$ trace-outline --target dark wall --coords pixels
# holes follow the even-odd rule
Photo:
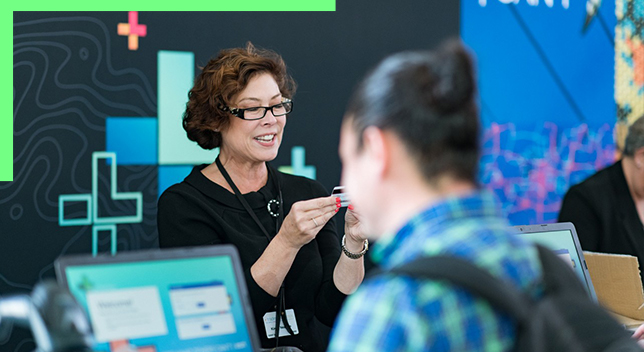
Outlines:
[[[280,154],[273,164],[289,165],[291,146],[305,146],[307,164],[316,166],[318,180],[330,189],[339,182],[341,165],[337,153],[341,118],[352,89],[368,70],[387,54],[403,50],[431,48],[447,37],[459,35],[459,1],[353,1],[338,1],[336,12],[280,12],[203,12],[195,13],[139,12],[139,23],[147,25],[147,36],[139,39],[139,50],[128,50],[126,38],[116,34],[116,24],[127,21],[128,12],[58,13],[14,12],[14,182],[0,182],[0,295],[29,292],[37,281],[54,275],[52,262],[60,255],[91,252],[91,226],[60,227],[58,220],[58,197],[62,194],[90,192],[91,152],[105,150],[106,118],[116,116],[157,116],[157,54],[159,50],[194,52],[197,66],[203,65],[222,48],[241,46],[248,42],[280,52],[300,87],[295,97],[296,109],[289,119]],[[118,166],[118,190],[143,192],[143,219],[141,223],[118,225],[118,251],[154,248],[158,245],[156,229],[157,171],[155,165]],[[1,351],[30,351],[35,347],[27,331],[16,329],[11,339],[0,343]],[[107,215],[127,214],[135,207],[131,203],[110,204],[101,197]],[[99,195],[109,194],[108,170],[99,170]],[[109,251],[108,237],[99,242],[99,252]],[[84,208],[64,210],[83,214]]]

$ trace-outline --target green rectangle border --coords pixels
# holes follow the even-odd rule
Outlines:
[[[58,2],[54,1],[33,0],[28,2],[11,2],[7,7],[11,6],[13,11],[264,11],[335,11],[335,0],[280,0],[276,1],[256,0],[218,0],[182,2],[178,1],[146,0],[140,1],[132,0],[90,1],[84,0],[62,1]]]
[[[1,45],[8,51],[13,49],[13,11],[160,11],[335,11],[336,5],[336,0],[285,0],[279,1],[253,0],[239,1],[235,0],[219,1],[194,1],[187,3],[183,2],[147,1],[117,0],[105,2],[87,1],[77,1],[56,2],[37,0],[28,2],[14,2],[10,1],[2,6],[13,7],[2,11],[2,18],[7,19],[2,22],[7,34],[3,36],[8,43]],[[7,113],[0,118],[0,181],[13,181],[13,112],[8,114],[9,110],[13,111],[13,86],[5,84],[2,95],[2,103]],[[11,75],[13,83],[13,65],[5,61],[3,65],[7,70],[11,66]],[[11,55],[4,55],[3,57],[13,63],[13,50]]]
[[[13,110],[12,106],[13,98],[13,82],[12,85],[6,84],[2,85],[2,89],[0,92],[2,98],[1,103],[5,108],[5,114],[0,116],[0,181],[13,181]],[[4,77],[12,77],[12,83],[13,81],[13,13],[7,9],[1,12],[3,18],[7,17],[2,26],[7,30],[2,38],[8,42],[2,46],[8,51],[12,50],[12,54],[1,55],[3,64],[2,65],[7,70],[11,69],[11,74]],[[5,62],[4,60],[10,60],[10,62]],[[4,6],[9,7],[6,3]]]

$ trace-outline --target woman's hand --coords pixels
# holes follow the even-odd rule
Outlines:
[[[299,250],[303,246],[313,240],[325,224],[336,214],[340,207],[340,199],[334,196],[330,196],[301,201],[294,203],[284,221],[278,235],[284,243]]]
[[[362,281],[364,277],[364,261],[363,257],[356,259],[351,258],[347,255],[341,253],[337,264],[334,270],[333,280],[336,287],[339,291],[346,295],[353,293]],[[360,220],[360,214],[355,211],[354,207],[350,205],[345,215],[345,248],[352,253],[360,253],[365,249],[364,245],[365,235],[364,226]]]
[[[350,204],[345,215],[345,226],[346,246],[349,251],[354,252],[361,252],[364,247],[364,241],[366,238],[364,227],[360,221],[360,214],[356,212],[354,207]]]

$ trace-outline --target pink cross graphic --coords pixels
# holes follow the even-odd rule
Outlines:
[[[130,11],[128,15],[128,23],[119,23],[117,29],[118,35],[124,36],[128,36],[128,46],[129,50],[138,50],[138,38],[147,36],[147,26],[138,23],[138,11]]]

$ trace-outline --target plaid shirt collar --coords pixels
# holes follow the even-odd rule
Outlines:
[[[385,270],[409,261],[426,251],[413,244],[421,243],[426,239],[431,239],[436,244],[432,251],[438,253],[450,249],[441,245],[441,243],[450,243],[450,241],[441,241],[442,236],[448,236],[445,231],[461,220],[468,220],[490,218],[498,219],[504,217],[498,203],[491,192],[479,190],[462,196],[454,196],[445,198],[438,202],[430,205],[422,211],[414,216],[393,236],[387,236],[374,245],[371,255],[372,260]]]

